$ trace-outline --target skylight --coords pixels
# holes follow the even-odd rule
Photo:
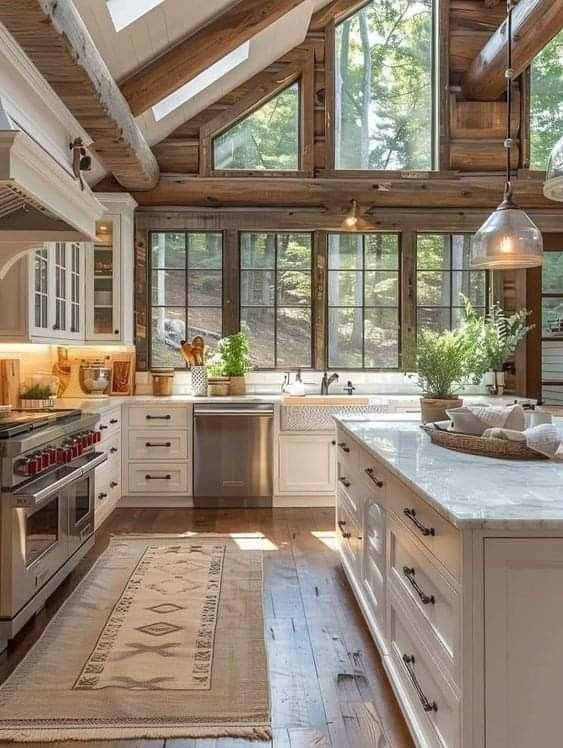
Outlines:
[[[116,31],[119,32],[143,16],[154,8],[161,4],[165,0],[106,0],[109,13]]]
[[[155,120],[159,121],[176,109],[212,85],[248,59],[250,50],[250,42],[247,41],[184,85],[163,99],[152,108]]]

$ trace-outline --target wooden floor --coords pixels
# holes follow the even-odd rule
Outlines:
[[[98,533],[95,547],[49,601],[44,611],[20,633],[0,662],[0,681],[4,680],[37,639],[43,627],[106,546],[111,534],[134,532],[174,533],[187,531],[233,533],[261,533],[265,538],[250,541],[264,546],[264,607],[272,700],[274,738],[270,744],[228,739],[112,741],[86,744],[94,748],[250,748],[412,748],[413,744],[395,701],[380,660],[334,552],[334,511],[326,509],[227,510],[223,511],[170,509],[166,510],[122,509],[115,512]],[[59,748],[64,744],[26,743],[27,746]],[[86,743],[64,743],[78,748]]]

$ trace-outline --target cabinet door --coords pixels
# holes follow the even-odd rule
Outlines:
[[[485,667],[486,745],[496,748],[552,748],[561,744],[561,695],[563,684],[563,539],[485,539],[484,571],[485,585]]]
[[[118,215],[106,215],[103,220],[96,223],[96,242],[90,249],[88,255],[89,259],[87,265],[88,286],[87,335],[88,340],[97,341],[119,341],[121,337],[120,321],[121,317],[120,268],[121,261],[120,250],[120,220]]]
[[[32,337],[49,337],[53,334],[51,329],[53,312],[52,307],[53,302],[50,278],[52,278],[52,245],[45,245],[42,249],[38,249],[31,255],[30,268],[30,286],[32,295],[30,313],[30,332]]]
[[[279,493],[290,495],[336,493],[336,460],[334,438],[330,435],[306,434],[308,435],[279,435]]]
[[[385,631],[385,591],[386,557],[385,549],[386,533],[386,522],[385,511],[381,505],[368,498],[364,504],[363,539],[363,552],[362,575],[363,587],[370,605],[372,612],[381,632]]]

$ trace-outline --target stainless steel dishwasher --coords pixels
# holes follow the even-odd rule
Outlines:
[[[194,405],[194,506],[203,508],[236,507],[267,507],[272,505],[273,417],[273,404],[255,401],[203,403]]]

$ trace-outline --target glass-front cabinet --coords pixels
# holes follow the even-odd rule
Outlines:
[[[96,222],[96,241],[88,257],[88,275],[92,292],[88,302],[88,338],[94,340],[114,341],[120,339],[120,273],[121,269],[120,246],[120,223],[119,216],[107,214],[103,220]]]

